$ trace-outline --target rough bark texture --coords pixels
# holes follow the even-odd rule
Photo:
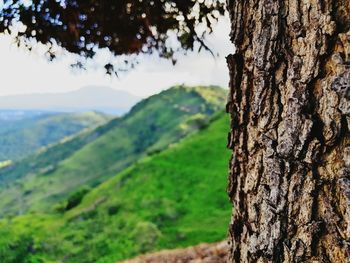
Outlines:
[[[350,138],[349,134],[350,120],[350,0],[229,0],[228,6],[232,23],[231,38],[236,47],[236,53],[227,57],[231,77],[229,98],[227,108],[232,120],[228,143],[233,152],[231,160],[228,191],[234,206],[230,232],[231,262],[350,262]]]

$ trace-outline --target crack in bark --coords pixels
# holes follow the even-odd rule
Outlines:
[[[228,5],[232,23],[231,38],[237,49],[237,54],[227,57],[231,78],[227,111],[231,116],[231,130],[228,137],[228,147],[234,151],[230,164],[228,193],[235,207],[229,232],[232,243],[230,261],[235,262],[345,262],[349,259],[350,229],[350,183],[349,173],[350,165],[350,138],[349,134],[350,116],[350,24],[349,13],[344,14],[344,10],[350,10],[350,2],[343,0],[302,0],[251,0],[237,1],[231,0]]]

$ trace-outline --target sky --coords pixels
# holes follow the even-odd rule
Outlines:
[[[219,85],[223,87],[228,87],[228,71],[224,57],[235,50],[229,40],[229,23],[228,18],[222,18],[214,29],[214,33],[207,38],[207,43],[219,57],[213,57],[209,52],[203,51],[201,53],[193,52],[179,58],[175,66],[169,61],[161,59],[154,55],[148,56],[144,55],[138,58],[139,64],[133,69],[117,77],[111,77],[105,74],[103,67],[104,63],[115,59],[105,50],[101,51],[87,70],[74,70],[69,66],[78,58],[66,53],[51,63],[44,58],[42,49],[39,48],[33,52],[29,52],[14,45],[12,38],[0,34],[0,69],[1,75],[0,96],[21,94],[66,92],[79,89],[85,86],[107,86],[115,89],[127,91],[132,94],[142,97],[146,97],[177,84],[198,85]]]

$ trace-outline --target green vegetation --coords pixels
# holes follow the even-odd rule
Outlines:
[[[89,192],[89,188],[85,188],[79,190],[70,195],[67,201],[67,203],[65,207],[66,212],[67,211],[79,205],[81,202],[84,196]]]
[[[230,206],[225,193],[227,168],[229,152],[225,150],[225,144],[228,121],[224,114],[216,115],[212,122],[197,133],[191,135],[158,154],[146,156],[128,168],[91,190],[82,188],[59,204],[58,207],[67,208],[67,204],[75,199],[72,209],[58,209],[53,214],[34,213],[7,219],[0,220],[0,262],[80,262],[112,262],[146,252],[166,248],[182,247],[204,242],[212,242],[225,239],[230,210]]]
[[[61,143],[0,170],[0,206],[1,216],[13,216],[28,212],[53,211],[56,204],[65,200],[75,191],[85,185],[93,188],[141,158],[146,156],[155,154],[160,152],[187,135],[206,126],[209,118],[223,106],[226,95],[225,91],[217,87],[203,87],[189,88],[182,86],[177,86],[146,99],[137,104],[128,114],[121,118],[113,120],[94,131],[84,133],[75,138]]]
[[[14,181],[31,174],[44,174],[54,170],[61,161],[68,158],[77,151],[87,144],[102,136],[107,132],[115,127],[119,120],[117,118],[110,121],[106,124],[94,129],[87,129],[73,136],[65,138],[58,143],[51,146],[42,148],[37,152],[22,159],[16,162],[6,161],[2,162],[0,166],[0,188],[9,187]]]
[[[101,113],[91,112],[84,113],[47,113],[42,115],[25,118],[24,120],[4,121],[0,121],[0,161],[15,160],[23,157],[41,148],[41,147],[56,143],[68,136],[71,136],[81,131],[86,128],[93,128],[106,122],[110,117]]]

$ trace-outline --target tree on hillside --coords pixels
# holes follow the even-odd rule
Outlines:
[[[232,22],[231,38],[237,49],[235,54],[229,55],[227,59],[230,72],[230,92],[227,108],[232,120],[228,145],[233,151],[230,167],[228,191],[234,205],[234,210],[230,228],[231,252],[230,262],[346,262],[350,257],[350,102],[350,2],[346,0],[260,0],[229,0],[227,8]],[[207,32],[211,31],[213,23],[223,11],[223,4],[217,1],[143,0],[138,1],[124,0],[113,1],[101,0],[34,0],[29,5],[17,0],[5,1],[0,14],[0,31],[11,31],[11,24],[20,21],[27,27],[18,35],[30,48],[32,40],[60,45],[69,51],[85,57],[94,57],[96,46],[109,48],[114,55],[148,53],[158,50],[161,57],[172,58],[176,50],[166,43],[171,29],[184,50],[192,49],[197,41],[201,47],[207,48],[203,36],[198,34],[195,29],[201,23],[207,27]],[[111,65],[106,65],[107,72]]]

